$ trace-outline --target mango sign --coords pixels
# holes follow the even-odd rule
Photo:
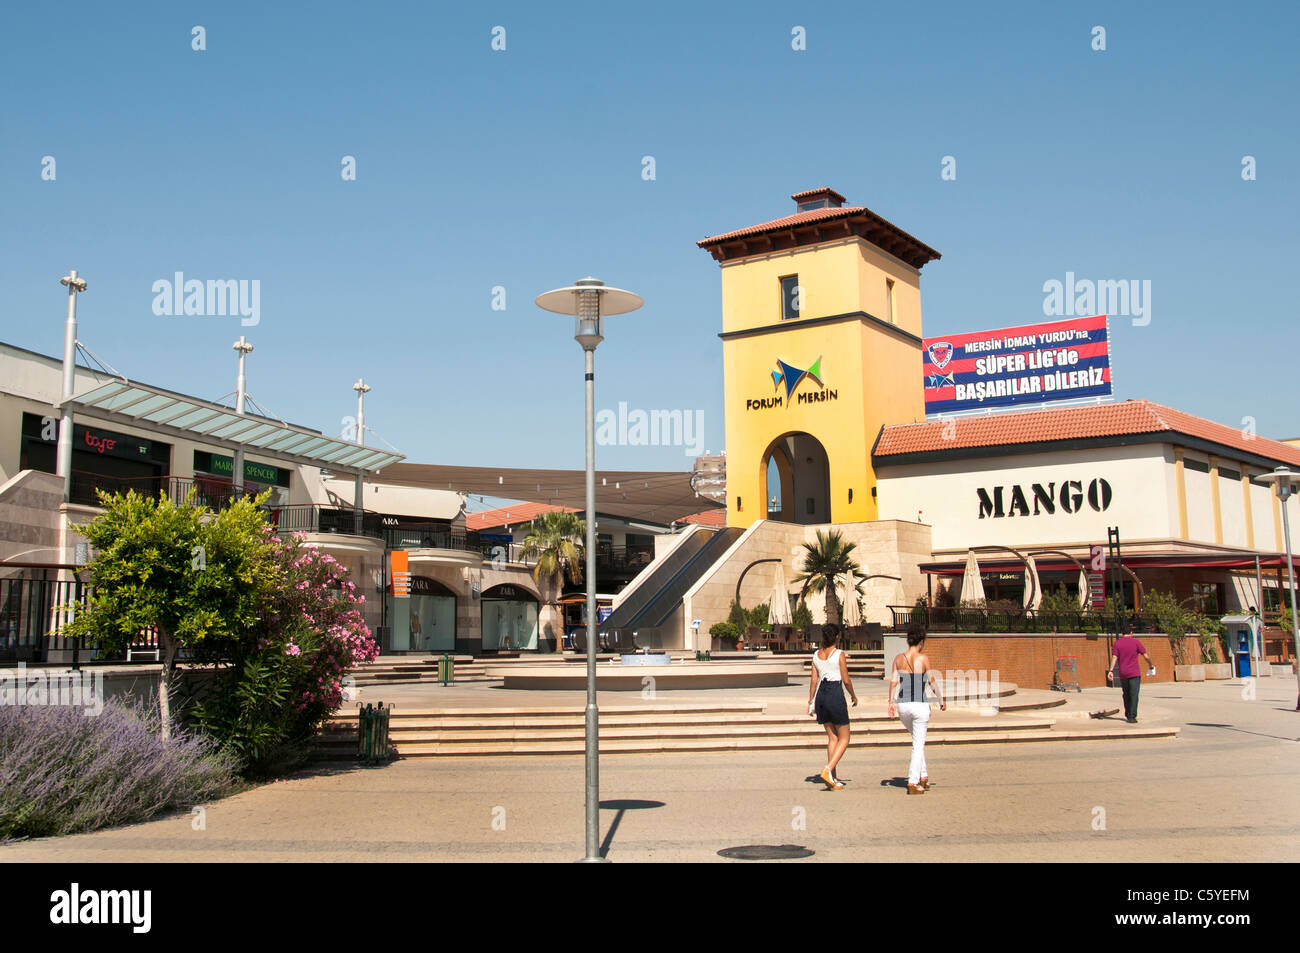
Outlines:
[[[923,366],[926,415],[1089,397],[1108,396],[1112,394],[1107,315],[1102,315],[1016,327],[923,339]]]

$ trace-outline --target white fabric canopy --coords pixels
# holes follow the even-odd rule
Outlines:
[[[772,595],[769,601],[769,623],[776,625],[792,625],[792,618],[783,563],[778,563],[775,585]]]
[[[862,623],[862,619],[858,604],[857,582],[855,573],[850,572],[839,577],[843,587],[841,600],[843,608],[842,617],[843,624],[847,626],[857,626]]]
[[[984,602],[986,599],[979,567],[975,554],[972,550],[968,552],[968,557],[962,579],[960,594],[960,603],[965,604],[979,602]]]
[[[1040,580],[1037,573],[1034,557],[1031,553],[1027,558],[1027,565],[1025,579],[1024,599],[1023,604],[1028,609],[1038,609],[1041,604],[1043,594]],[[1031,583],[1033,591],[1032,599],[1030,593]]]

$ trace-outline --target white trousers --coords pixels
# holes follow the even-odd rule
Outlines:
[[[931,713],[930,703],[920,702],[901,702],[896,705],[900,720],[912,737],[912,750],[908,776],[908,784],[917,785],[921,777],[928,777],[924,751],[925,740]]]

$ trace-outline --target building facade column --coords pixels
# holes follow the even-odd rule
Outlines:
[[[1221,545],[1223,541],[1222,518],[1219,479],[1219,460],[1213,456],[1209,456],[1208,461],[1211,492],[1211,498],[1214,540],[1217,545]]]
[[[1241,477],[1241,482],[1243,493],[1245,521],[1246,525],[1247,548],[1255,549],[1255,537],[1253,519],[1253,512],[1251,496],[1251,484],[1249,474],[1243,469]]]
[[[1179,538],[1186,540],[1189,534],[1184,465],[1184,453],[1182,449],[1176,447],[1174,451],[1175,461],[1176,491],[1178,507]]]

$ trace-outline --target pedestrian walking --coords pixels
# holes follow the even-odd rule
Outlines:
[[[1141,668],[1138,661],[1139,655],[1148,664],[1147,676],[1153,676],[1156,671],[1154,663],[1149,657],[1144,644],[1130,633],[1122,633],[1116,640],[1112,649],[1112,665],[1107,674],[1107,681],[1113,684],[1117,677],[1121,686],[1125,716],[1128,723],[1136,724],[1141,678]]]
[[[815,715],[819,724],[823,725],[828,736],[827,763],[819,775],[829,790],[841,790],[845,785],[835,777],[835,770],[850,742],[850,722],[845,697],[846,690],[856,708],[858,701],[847,668],[845,653],[838,646],[840,627],[832,622],[822,626],[821,647],[814,653],[810,683],[809,716]]]
[[[924,794],[930,786],[924,751],[925,740],[931,714],[930,697],[937,699],[942,710],[946,710],[946,705],[924,650],[926,636],[924,628],[920,624],[912,623],[907,628],[907,650],[894,658],[890,681],[888,714],[890,718],[897,716],[912,737],[911,760],[909,766],[907,792],[910,796]]]

